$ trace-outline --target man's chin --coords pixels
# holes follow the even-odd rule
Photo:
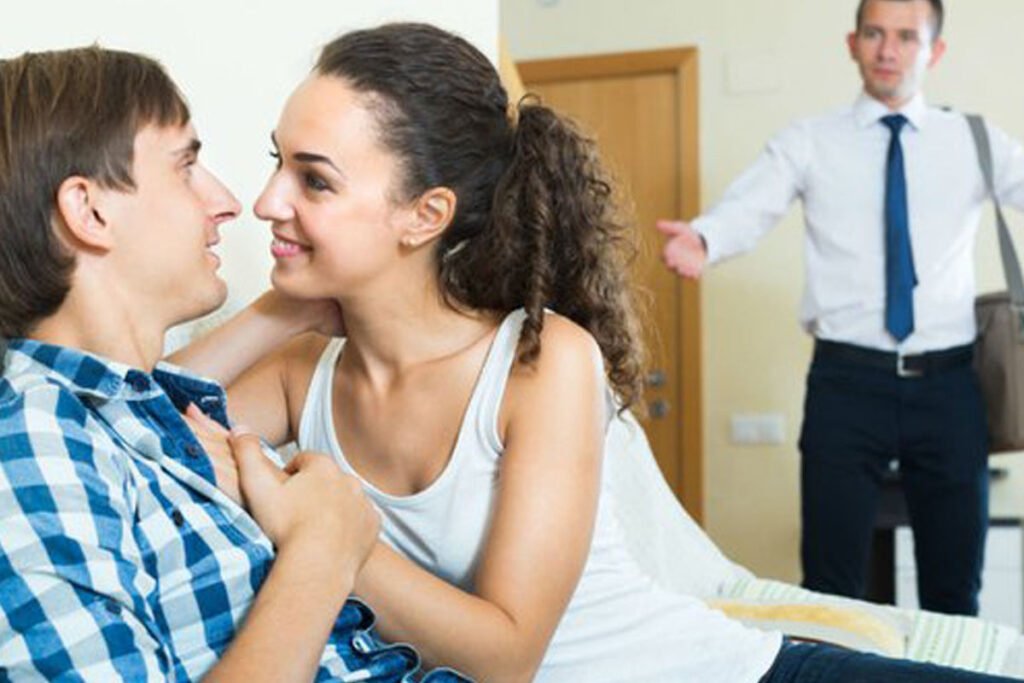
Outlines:
[[[208,302],[208,310],[204,311],[201,315],[205,315],[218,309],[226,302],[228,294],[228,290],[226,282],[217,277],[215,286],[211,288],[210,300]]]
[[[215,283],[211,283],[203,295],[197,296],[189,310],[179,320],[174,323],[175,325],[191,322],[212,313],[221,307],[227,299],[228,290],[225,282],[217,277]]]
[[[875,84],[870,84],[866,87],[867,93],[877,100],[886,103],[897,101],[902,101],[907,99],[903,93],[904,89],[902,86],[890,86]]]

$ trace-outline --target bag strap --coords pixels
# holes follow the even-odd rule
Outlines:
[[[966,114],[975,144],[981,170],[988,192],[994,202],[1001,257],[1004,273],[1012,304],[1019,310],[1024,309],[1024,281],[1012,237],[1007,227],[999,199],[995,191],[991,148],[987,131],[983,118],[976,114]]]

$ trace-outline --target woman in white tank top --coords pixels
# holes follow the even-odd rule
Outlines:
[[[426,25],[398,24],[348,34],[326,45],[311,76],[290,96],[273,134],[276,168],[255,209],[272,224],[275,294],[267,295],[190,352],[186,362],[227,382],[233,415],[277,444],[297,439],[301,448],[330,453],[342,467],[360,478],[384,517],[382,541],[356,577],[356,592],[377,611],[382,636],[414,643],[429,662],[452,666],[485,681],[776,683],[800,681],[819,659],[830,672],[813,680],[836,682],[870,669],[886,680],[995,680],[829,650],[782,647],[780,635],[749,630],[687,596],[662,592],[640,571],[625,550],[600,471],[606,443],[614,430],[627,428],[617,412],[639,400],[642,367],[629,277],[627,228],[619,222],[592,144],[552,111],[533,102],[518,105],[513,122],[505,92],[487,58],[460,38]],[[261,353],[302,329],[333,331],[338,303],[344,311],[345,340],[302,334],[248,368]]]

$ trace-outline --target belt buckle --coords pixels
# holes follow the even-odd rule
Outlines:
[[[923,376],[924,372],[921,370],[915,370],[905,367],[905,356],[901,353],[897,353],[897,361],[896,372],[899,377],[904,378],[915,378]]]

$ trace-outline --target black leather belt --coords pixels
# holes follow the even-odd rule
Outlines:
[[[972,364],[975,347],[971,344],[942,350],[911,355],[902,355],[895,352],[887,352],[843,343],[824,340],[815,340],[814,359],[840,361],[885,370],[902,377],[918,377]]]

